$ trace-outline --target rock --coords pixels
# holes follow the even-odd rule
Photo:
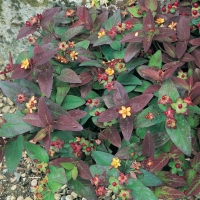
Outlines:
[[[17,178],[15,176],[14,178],[10,178],[10,182],[13,183],[15,181],[16,181]]]
[[[4,108],[3,106],[2,113],[4,113],[4,114],[9,112],[10,108],[10,106],[5,106]]]
[[[10,195],[6,197],[6,200],[11,200],[11,196]]]
[[[24,197],[22,196],[20,196],[16,199],[19,200],[24,200]]]
[[[30,197],[27,197],[23,200],[34,200]]]
[[[66,200],[66,196],[62,196],[60,200]]]
[[[87,200],[87,199],[83,197],[82,200]]]
[[[62,186],[61,188],[63,191],[66,187],[67,189],[67,185],[66,184]]]
[[[16,200],[16,197],[15,196],[11,196],[10,200]]]
[[[0,103],[0,108],[3,107],[4,104],[2,103]]]
[[[10,113],[14,113],[16,110],[15,106],[14,108],[11,108],[9,112]]]
[[[6,78],[4,74],[0,75],[0,80],[5,80]]]
[[[23,177],[23,179],[26,175],[24,172],[22,175],[21,173],[21,177]]]
[[[75,199],[79,196],[74,192],[72,192],[71,195],[73,199]]]
[[[19,182],[21,175],[22,174],[14,172],[14,174],[16,178],[17,182]]]
[[[55,194],[54,196],[55,200],[60,200],[61,196],[60,194]]]
[[[5,97],[3,97],[3,102],[6,103],[7,102],[7,98]]]
[[[7,99],[7,103],[11,106],[14,104],[8,97]]]
[[[65,199],[66,200],[73,200],[72,196],[71,195],[67,195]]]
[[[33,187],[37,186],[37,180],[35,179],[34,178],[31,182],[31,186],[33,186]]]
[[[13,185],[11,188],[11,190],[13,190],[14,191],[17,187],[17,185]]]

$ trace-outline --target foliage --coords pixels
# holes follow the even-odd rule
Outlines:
[[[5,81],[0,82],[0,89],[20,108],[16,114],[6,114],[0,118],[0,159],[6,158],[6,162],[9,172],[13,173],[18,165],[23,149],[34,162],[39,172],[47,175],[34,190],[35,199],[54,199],[54,194],[62,185],[67,183],[73,190],[88,199],[96,199],[100,196],[115,194],[116,199],[177,199],[196,196],[200,193],[200,130],[199,125],[200,105],[200,40],[199,36],[200,22],[200,8],[197,1],[175,2],[160,9],[157,0],[127,1],[125,8],[117,9],[114,13],[110,13],[106,10],[100,12],[98,0],[92,0],[90,9],[80,5],[76,9],[69,7],[54,7],[34,16],[27,21],[19,32],[17,40],[27,36],[31,47],[26,51],[20,53],[14,63],[10,52],[9,63],[1,74],[12,73],[13,82]]]

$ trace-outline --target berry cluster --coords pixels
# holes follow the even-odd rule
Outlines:
[[[35,17],[31,17],[28,22],[27,20],[26,22],[26,26],[32,26],[36,24],[36,25],[40,25],[40,23],[42,19],[42,15],[41,14],[37,14]]]

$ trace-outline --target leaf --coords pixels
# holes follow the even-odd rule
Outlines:
[[[87,96],[92,89],[93,85],[93,82],[90,82],[82,86],[81,87],[80,91],[81,93],[81,97],[84,98]]]
[[[80,106],[84,104],[85,104],[85,102],[82,98],[72,95],[67,95],[64,100],[62,104],[62,107],[68,110],[71,110]]]
[[[151,190],[147,187],[144,186],[140,181],[136,179],[131,178],[128,180],[127,187],[127,188],[131,190],[132,191],[131,193],[134,198],[134,200],[142,200],[146,199],[153,200],[158,200]]]
[[[133,43],[138,42],[136,43],[140,42],[139,43],[143,41],[144,35],[142,31],[133,31],[135,32],[131,32],[126,35],[121,39],[121,43],[130,42],[135,42]]]
[[[184,193],[178,190],[171,187],[163,186],[159,187],[158,186],[155,190],[155,192],[154,192],[156,196],[160,199],[177,199],[181,198],[185,196]]]
[[[117,78],[117,80],[120,84],[125,85],[141,85],[142,83],[140,79],[135,76],[131,74],[126,74],[124,75],[123,73],[121,76],[120,74]]]
[[[181,177],[176,175],[177,174],[173,174],[170,172],[164,171],[160,171],[162,172],[159,172],[157,176],[162,180],[165,185],[166,183],[166,186],[173,187],[181,187],[186,185],[186,181]]]
[[[76,180],[78,175],[78,171],[77,167],[74,167],[71,171],[71,175],[73,180]]]
[[[115,11],[113,15],[109,18],[108,19],[105,23],[105,29],[109,31],[110,29],[111,31],[112,27],[116,25],[120,22],[121,22],[121,14],[119,9]]]
[[[82,26],[75,26],[77,27],[69,28],[66,32],[62,37],[62,41],[66,41],[66,42],[73,38],[75,36],[79,34],[80,34],[84,27]]]
[[[154,140],[152,135],[148,130],[143,141],[142,146],[142,155],[147,156],[145,157],[150,157],[154,156],[155,150],[155,145]]]
[[[108,16],[109,12],[106,10],[104,11],[99,15],[97,16],[94,23],[95,27],[95,30],[99,30],[102,25],[108,18]]]
[[[143,30],[147,33],[150,29],[154,29],[155,27],[155,25],[153,17],[151,10],[148,10],[145,17],[143,19]],[[149,36],[148,34],[147,36]]]
[[[28,155],[32,160],[37,159],[41,162],[43,162],[48,163],[49,161],[49,157],[46,151],[46,150],[39,146],[35,144],[28,142],[25,141],[24,143],[25,149]]]
[[[98,117],[98,122],[109,122],[113,120],[114,119],[118,118],[119,117],[119,113],[115,110],[118,109],[114,106],[115,107],[112,107],[100,113],[100,115]]]
[[[41,92],[45,94],[47,98],[49,98],[51,94],[53,82],[53,77],[51,68],[49,68],[47,69],[41,73],[39,74],[38,81],[41,91]]]
[[[152,11],[156,11],[157,9],[158,4],[157,6],[158,1],[156,0],[145,0],[144,3],[145,7],[151,10]]]
[[[153,35],[148,34],[147,36],[146,34],[146,38],[145,36],[143,40],[143,46],[145,54],[146,53],[150,47],[152,43],[153,37]]]
[[[189,44],[196,46],[200,46],[200,38],[194,38],[196,39],[191,39],[189,42]]]
[[[156,51],[156,53],[152,55],[149,61],[148,66],[153,67],[158,67],[160,70],[162,66],[162,57],[161,50],[157,50],[159,51]]]
[[[37,133],[32,140],[33,140],[34,143],[36,143],[44,138],[45,138],[45,136],[49,133],[49,129],[48,128],[44,128],[42,129],[38,132]]]
[[[82,82],[77,74],[72,70],[68,68],[66,68],[62,70],[61,73],[57,78],[61,81],[71,83],[80,83]]]
[[[45,200],[55,200],[54,195],[51,191],[47,190],[45,190],[40,194],[42,194],[42,198]]]
[[[68,114],[73,118],[76,120],[82,119],[82,118],[86,116],[87,112],[86,112],[82,110],[71,110],[67,112],[69,113]]]
[[[88,49],[90,42],[89,40],[85,40],[81,41],[77,43],[76,44],[76,49],[78,47],[86,49]]]
[[[165,115],[161,111],[158,106],[152,105],[150,106],[149,107],[145,109],[134,118],[134,127],[136,128],[140,128],[149,127],[156,124],[161,122],[165,120],[166,119]],[[150,113],[152,113],[154,118],[152,120],[144,118]]]
[[[69,85],[68,84],[64,86],[57,87],[56,100],[56,104],[57,102],[60,106],[61,105],[63,101],[70,89]]]
[[[154,158],[153,164],[150,168],[151,173],[152,172],[155,172],[161,170],[168,162],[170,158],[169,158],[168,154],[164,153],[163,153],[160,155],[155,159]]]
[[[8,169],[9,173],[13,173],[16,169],[19,163],[22,156],[22,152],[24,148],[24,143],[23,145],[24,140],[22,135],[18,136],[16,140],[13,140],[7,143],[6,146],[5,155],[6,161],[6,165]]]
[[[78,175],[82,178],[87,180],[91,180],[92,178],[92,174],[91,176],[90,170],[88,166],[89,165],[86,165],[84,161],[80,160],[79,160],[77,164],[78,171]]]
[[[115,154],[115,158],[116,157],[120,159],[129,159],[130,155],[129,154],[130,147],[125,147],[121,149]]]
[[[121,139],[120,135],[118,131],[115,127],[110,127],[103,130],[105,131],[101,132],[100,131],[99,138],[99,139],[103,140],[106,139],[112,144],[117,147],[120,148],[121,146]]]
[[[186,169],[185,176],[186,180],[188,185],[191,185],[191,183],[194,179],[196,176],[197,172],[193,169],[188,169],[187,171]]]
[[[177,30],[177,36],[180,41],[188,41],[190,37],[190,28],[188,20],[187,21],[186,17],[182,16],[179,21],[176,28]],[[181,50],[180,48],[179,50]]]
[[[191,128],[187,121],[183,115],[176,115],[175,118],[177,120],[176,125],[176,129],[170,129],[166,127],[166,130],[171,139],[176,146],[185,154],[189,156],[191,155],[191,148],[192,150],[191,143]]]
[[[105,44],[111,44],[112,42],[112,41],[109,36],[105,35],[95,41],[93,45],[93,47],[98,46]]]
[[[75,131],[79,131],[83,130],[83,128],[76,120],[69,116],[65,115],[60,115],[57,119],[56,123],[54,125],[55,129],[62,130]]]
[[[127,63],[128,62],[134,57],[135,57],[139,54],[142,47],[142,44],[141,43],[137,43],[131,42],[129,43],[128,44],[128,45],[126,49],[124,57],[124,61]]]
[[[181,58],[183,56],[187,49],[187,43],[186,42],[182,42],[180,41],[176,43],[176,51],[175,49],[177,58]]]
[[[200,170],[200,153],[197,153],[193,159],[191,161],[191,165],[195,171],[199,172]]]
[[[8,113],[3,116],[3,117],[6,121],[0,128],[0,136],[2,137],[11,138],[16,136],[27,132],[34,128],[34,127],[23,121],[23,115],[18,113]]]
[[[126,118],[124,118],[120,117],[120,128],[124,137],[125,140],[128,141],[130,140],[132,134],[133,128],[133,115],[130,116]]]
[[[96,175],[94,174],[98,175],[102,175],[104,172],[105,171],[106,171],[110,168],[106,166],[96,165],[91,165],[90,167],[90,171],[93,177]]]
[[[74,181],[75,180],[70,180],[68,183],[68,185],[70,188],[72,190],[83,197],[84,197],[88,199],[94,200],[98,200],[97,199],[94,188],[91,184],[91,182],[87,180],[79,179],[79,178]]]
[[[91,61],[86,61],[81,63],[79,66],[89,66],[102,67],[102,66],[98,61],[94,60],[89,60]]]
[[[117,51],[120,51],[121,47],[120,41],[113,41],[110,45],[112,48],[113,49]]]
[[[23,26],[20,30],[18,34],[16,39],[18,40],[26,36],[35,32],[38,28],[38,26],[37,25],[29,26],[23,25]]]
[[[52,124],[53,124],[53,122],[54,120],[52,115],[48,108],[46,103],[43,97],[42,96],[39,100],[38,107],[38,114],[41,121],[44,126],[48,126]]]
[[[167,54],[173,58],[176,58],[176,54],[174,45],[168,42],[163,42],[163,45],[165,50]]]
[[[198,194],[200,191],[200,174],[197,174],[193,180],[191,184],[187,190],[187,194],[188,196],[192,196]]]
[[[142,175],[137,176],[138,180],[146,186],[148,186],[149,187],[162,185],[162,180],[161,182],[160,178],[149,172],[143,169],[140,169],[140,170],[142,173]]]
[[[40,119],[38,115],[34,113],[30,114],[28,114],[25,116],[23,118],[24,121],[34,126],[39,127],[44,127],[44,126]]]
[[[112,159],[115,157],[111,154],[105,152],[99,151],[92,151],[92,156],[97,164],[99,165],[106,166],[111,166]]]

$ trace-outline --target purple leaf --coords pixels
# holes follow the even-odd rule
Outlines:
[[[120,128],[124,137],[125,140],[128,141],[130,140],[132,134],[133,128],[133,120],[134,116],[132,114],[131,116],[124,118],[120,117]]]
[[[188,83],[183,79],[176,77],[172,77],[172,81],[175,82],[173,83],[187,90],[189,90],[189,88],[190,88]]]
[[[95,29],[98,30],[99,30],[102,25],[108,18],[108,14],[109,14],[107,10],[105,10],[105,11],[101,13],[101,14],[96,17],[95,21],[94,25],[95,23]]]
[[[79,110],[75,109],[77,110],[72,110],[68,111],[68,113],[70,116],[71,117],[76,120],[78,120],[84,117],[86,117],[84,116],[88,113],[82,110]]]
[[[152,43],[153,35],[149,35],[149,33],[145,38],[144,36],[143,42],[143,46],[145,54],[146,53],[150,47]]]
[[[151,10],[148,10],[145,17],[143,19],[143,29],[146,33],[147,32],[151,29],[154,29],[155,28],[155,24],[153,16]]]
[[[49,98],[51,94],[52,87],[53,81],[53,77],[51,68],[47,68],[46,70],[39,74],[38,81],[41,91],[42,92],[46,95],[47,98]]]
[[[140,75],[141,76],[146,79],[152,80],[153,79],[155,81],[161,81],[162,77],[161,77],[156,69],[152,69],[148,67],[144,66],[145,67],[141,66],[141,69],[138,70],[138,72]]]
[[[44,45],[52,42],[54,38],[54,34],[53,33],[49,33],[49,34],[44,35],[42,39],[42,45]]]
[[[82,178],[87,180],[91,180],[92,178],[92,176],[89,168],[88,165],[86,165],[84,161],[80,160],[79,160],[77,164],[78,171],[78,175]]]
[[[50,132],[51,134],[51,130],[49,127],[47,135],[42,139],[42,140],[44,144],[44,146],[47,152],[48,151],[50,150],[51,142],[51,136]]]
[[[144,3],[145,7],[151,10],[152,11],[156,11],[157,10],[158,2],[157,0],[145,0]]]
[[[159,32],[158,34],[154,36],[154,40],[163,40],[163,39],[174,35],[177,33],[173,30],[165,27],[160,27],[158,28]]]
[[[119,82],[115,81],[114,86],[113,100],[114,100],[116,106],[125,105],[128,100],[129,100],[128,95],[125,89]]]
[[[33,113],[32,114],[28,114],[25,116],[23,118],[24,121],[34,126],[39,127],[44,127],[45,126],[42,122],[37,114]]]
[[[82,86],[81,87],[80,91],[81,93],[81,97],[84,98],[86,97],[91,90],[93,86],[93,82],[90,82]]]
[[[44,52],[44,51],[43,47],[38,44],[35,44],[34,49],[33,48],[34,55],[39,54],[45,53]]]
[[[177,36],[180,41],[188,41],[190,37],[190,27],[188,23],[188,20],[186,19],[187,18],[182,16],[179,21],[177,25]]]
[[[196,46],[200,46],[200,38],[196,38],[191,40],[190,39],[189,44]]]
[[[121,149],[115,154],[115,158],[116,157],[120,159],[129,159],[130,155],[129,154],[130,147],[125,147]]]
[[[154,156],[155,150],[155,145],[154,140],[152,135],[148,130],[147,132],[144,139],[142,146],[142,155],[147,156],[145,157],[150,157]]]
[[[31,69],[26,69],[26,70],[21,68],[21,65],[17,65],[17,66],[14,70],[11,77],[13,79],[20,79],[25,78],[31,73]]]
[[[152,85],[148,87],[143,93],[144,94],[150,94],[154,93],[154,92],[159,90],[161,86],[159,85]]]
[[[127,102],[128,103],[126,104],[131,106],[131,110],[135,113],[138,112],[144,108],[149,102],[152,99],[153,95],[151,94],[144,94],[139,96],[138,96],[131,99]]]
[[[39,100],[38,109],[38,114],[40,119],[42,123],[46,126],[52,125],[54,120],[52,115],[49,110],[45,101],[43,97],[42,96]]]
[[[83,130],[83,127],[73,118],[69,116],[65,115],[60,115],[57,119],[57,120],[54,126],[56,128],[54,129],[63,130],[75,131],[79,131]]]
[[[177,42],[176,47],[176,52],[177,58],[181,58],[186,51],[187,49],[187,43],[183,42]]]
[[[163,42],[163,45],[165,49],[167,54],[171,56],[172,58],[176,58],[175,47],[173,44],[167,42]]]
[[[66,68],[62,70],[61,73],[57,78],[62,81],[64,82],[73,83],[82,83],[82,82],[78,75],[72,70],[68,68]]]
[[[137,56],[140,52],[142,45],[141,43],[134,43],[130,42],[127,47],[125,52],[124,59],[126,63],[130,61],[133,57]]]
[[[105,111],[101,112],[99,116],[98,117],[98,122],[108,122],[113,121],[111,120],[118,118],[119,116],[119,112],[118,114],[117,109],[115,105],[114,107],[112,107],[110,108]]]
[[[137,31],[129,33],[123,37],[121,41],[120,40],[121,43],[130,42],[141,42],[143,40],[144,36],[142,31],[140,30],[138,31]]]
[[[30,34],[34,33],[37,29],[38,28],[37,25],[29,26],[23,25],[23,26],[19,32],[17,37],[17,41],[18,40]]]
[[[194,61],[196,65],[200,68],[200,48],[196,49],[192,52],[192,56],[196,59]]]
[[[167,155],[169,154],[164,153],[160,154],[154,161],[153,164],[150,168],[151,173],[152,172],[155,172],[161,170],[169,161],[170,157]]]
[[[195,58],[190,54],[189,53],[185,53],[181,59],[179,60],[182,62],[190,62],[195,60]]]
[[[178,61],[177,61],[175,62],[169,62],[164,65],[163,64],[162,70],[171,69],[172,68],[176,68],[177,70],[177,68],[182,66],[186,63]]]

